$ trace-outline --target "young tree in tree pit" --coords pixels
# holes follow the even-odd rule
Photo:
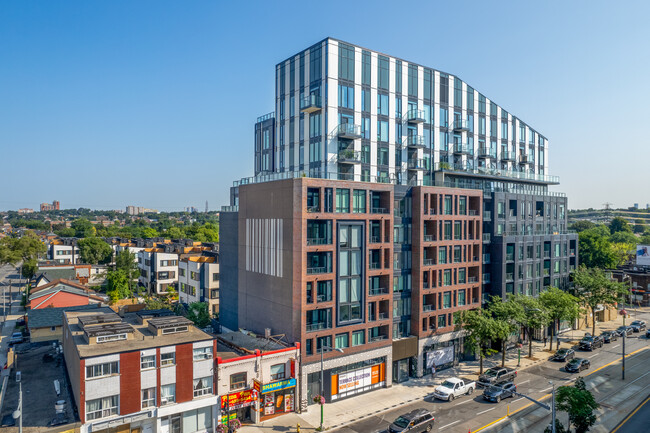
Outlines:
[[[483,373],[483,358],[497,352],[489,347],[490,340],[498,340],[505,333],[507,333],[507,324],[495,319],[483,310],[468,310],[455,313],[455,321],[457,324],[457,330],[464,330],[469,333],[465,336],[465,343],[470,350],[478,351],[479,355],[479,374]]]
[[[629,294],[629,288],[626,284],[615,281],[601,269],[598,268],[588,269],[582,266],[573,273],[574,290],[574,294],[584,306],[589,308],[592,316],[593,327],[592,334],[596,336],[596,325],[595,314],[597,307],[616,304]]]
[[[525,329],[528,338],[529,346],[529,352],[528,357],[532,358],[532,333],[535,329],[539,329],[545,326],[549,323],[549,318],[548,313],[544,308],[539,299],[517,294],[517,295],[511,296],[511,301],[517,305],[519,305],[521,309],[515,317],[516,322]]]
[[[80,250],[80,255],[83,262],[87,264],[104,264],[110,262],[113,252],[112,248],[106,242],[99,238],[93,237],[82,239],[80,239],[77,244]]]
[[[507,340],[518,328],[517,317],[523,314],[523,309],[510,298],[504,302],[501,297],[493,296],[487,308],[494,318],[505,325],[499,328],[503,331],[498,337],[502,345],[502,367],[505,367],[506,350]]]
[[[557,409],[568,413],[570,422],[575,426],[575,433],[584,433],[588,432],[590,427],[594,425],[596,421],[596,416],[593,412],[601,406],[595,400],[591,392],[587,390],[583,378],[578,378],[574,386],[560,386],[556,392],[556,397]],[[569,425],[569,432],[571,426]]]
[[[578,318],[580,314],[579,299],[569,293],[555,287],[551,287],[546,291],[540,293],[539,298],[541,304],[548,314],[552,324],[551,329],[551,335],[549,341],[549,349],[552,349],[552,342],[556,329],[559,329],[560,322],[565,320],[569,321],[573,321]],[[556,335],[557,345],[557,349],[559,349],[559,336]]]

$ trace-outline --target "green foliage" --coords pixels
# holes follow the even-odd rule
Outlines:
[[[539,300],[542,308],[546,310],[553,324],[550,342],[550,347],[552,347],[553,334],[559,322],[564,320],[573,321],[578,318],[580,314],[579,299],[569,293],[555,287],[551,287],[539,295]],[[559,349],[559,335],[556,342]]]
[[[629,294],[629,289],[628,285],[614,280],[600,268],[586,268],[582,266],[572,273],[574,285],[574,295],[580,300],[581,304],[590,309],[593,317],[595,314],[595,309],[600,305],[609,305],[616,304]],[[594,321],[592,334],[596,336],[596,321]]]
[[[611,221],[609,225],[610,232],[613,234],[619,232],[631,232],[632,230],[631,226],[629,224],[624,218],[620,217],[616,217],[611,220]]]
[[[577,221],[572,224],[571,223],[570,229],[575,231],[578,233],[593,228],[597,226],[598,225],[590,221],[584,220],[580,220],[582,221]]]
[[[159,297],[155,297],[147,297],[144,302],[145,304],[145,308],[148,310],[167,309],[172,311],[174,310],[169,298]]]
[[[46,247],[36,234],[27,230],[21,238],[7,237],[0,239],[0,264],[4,264],[8,263],[14,265],[21,261],[26,262],[36,259],[47,251]]]
[[[29,280],[35,275],[38,270],[38,263],[36,259],[35,258],[31,258],[23,262],[21,272],[22,270],[22,276],[27,279]]]
[[[158,237],[159,235],[158,231],[155,229],[150,227],[146,227],[142,229],[142,237],[147,238],[151,238]]]
[[[166,230],[164,234],[164,237],[170,239],[180,239],[185,237],[185,236],[182,229],[176,226],[173,226]]]
[[[79,218],[72,222],[71,228],[75,230],[75,237],[82,238],[92,237],[96,235],[96,229],[88,219],[84,218]]]
[[[514,319],[516,323],[525,329],[528,336],[529,346],[529,357],[532,357],[532,334],[533,330],[541,328],[549,324],[550,322],[550,318],[548,312],[543,306],[538,298],[534,298],[518,294],[510,297],[510,301],[517,305],[519,310]]]
[[[505,366],[506,344],[509,337],[518,330],[518,327],[516,318],[523,314],[523,309],[510,297],[505,303],[501,297],[493,296],[487,307],[487,311],[501,324],[496,331],[496,338],[501,341],[502,349],[502,366]]]
[[[576,433],[586,433],[595,423],[597,418],[594,412],[600,406],[596,401],[591,392],[587,390],[583,378],[578,378],[574,386],[563,386],[558,388],[556,392],[556,397],[557,409],[568,413],[570,422],[574,425]]]
[[[49,223],[35,218],[37,218],[36,216],[31,218],[24,218],[18,217],[12,218],[8,218],[8,222],[15,228],[25,228],[33,230],[39,230],[48,231],[51,227]]]
[[[483,371],[483,358],[497,352],[489,347],[489,342],[493,340],[499,340],[502,336],[508,332],[508,325],[502,321],[491,317],[490,313],[484,310],[466,310],[455,313],[455,322],[458,330],[465,330],[469,332],[465,339],[466,347],[478,353],[479,357],[480,375]]]
[[[62,237],[74,237],[76,233],[75,229],[74,229],[70,227],[63,227],[59,229],[55,229],[54,232],[57,236]]]
[[[630,231],[619,231],[614,233],[610,237],[610,242],[615,243],[622,243],[634,245],[638,242],[638,238]]]
[[[590,268],[614,268],[620,260],[615,249],[609,239],[609,230],[603,226],[599,226],[585,230],[579,234],[579,258],[580,264]]]
[[[193,321],[195,325],[199,328],[204,328],[210,325],[211,321],[208,303],[204,302],[195,302],[190,304],[188,309],[187,316],[188,319]]]
[[[87,264],[102,264],[109,263],[111,259],[113,251],[109,244],[97,237],[88,237],[90,238],[80,239],[77,243],[80,250],[80,255],[83,262]]]
[[[555,425],[555,433],[570,433],[564,426],[559,419],[556,418]],[[548,425],[544,431],[544,433],[553,433],[553,431],[551,427],[552,423]]]
[[[128,275],[124,270],[119,269],[114,271],[108,271],[106,276],[107,284],[107,293],[113,302],[121,299],[125,299],[132,296],[132,292],[130,288],[130,281]]]

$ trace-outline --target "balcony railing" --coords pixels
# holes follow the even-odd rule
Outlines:
[[[372,270],[381,269],[381,264],[378,262],[370,262],[369,265],[369,269]]]
[[[380,342],[378,341],[386,340],[388,339],[387,335],[377,335],[379,336],[370,337],[369,339],[369,343]]]
[[[423,237],[423,241],[426,242],[431,242],[435,241],[435,236],[433,235],[426,235],[426,233]]]
[[[490,273],[484,273],[483,276],[482,280],[484,284],[486,283],[490,283],[491,281]]]
[[[389,213],[389,209],[388,208],[378,207],[374,207],[372,208],[371,209],[371,213],[376,214],[387,214]]]
[[[349,163],[360,164],[362,161],[361,156],[361,152],[352,150],[345,149],[338,152],[338,161],[341,163]]]
[[[308,267],[307,270],[307,274],[318,274],[327,273],[328,271],[326,267]]]
[[[425,144],[424,137],[419,135],[409,135],[406,139],[402,141],[402,144],[406,144],[409,147],[419,148],[420,147],[426,147]]]
[[[473,284],[473,283],[477,283],[478,282],[478,278],[475,276],[469,276],[468,279],[468,283]]]
[[[378,320],[384,320],[389,319],[389,313],[385,312],[379,312],[377,315]]]
[[[379,236],[370,236],[369,242],[372,243],[380,243],[381,241],[381,237]]]
[[[479,211],[477,210],[470,209],[469,211],[468,209],[468,215],[471,216],[477,216],[479,215]]]
[[[575,249],[570,249],[569,252],[569,256],[574,257],[575,257]]]
[[[300,106],[300,110],[307,113],[311,113],[317,111],[319,111],[322,107],[321,98],[319,95],[312,94],[306,95],[301,99]]]
[[[473,148],[466,144],[457,143],[453,145],[453,152],[456,154],[467,154],[469,155],[473,154]]]
[[[369,295],[371,296],[375,296],[384,295],[389,293],[389,289],[384,287],[381,287],[377,288],[370,288],[369,291]]]
[[[315,323],[307,324],[306,327],[307,332],[312,332],[325,329],[329,329],[331,327],[328,323],[324,322],[319,322]]]
[[[411,170],[425,170],[426,168],[425,160],[423,159],[409,159],[408,161],[407,168]]]
[[[424,110],[411,109],[405,115],[407,122],[414,123],[422,123],[426,121],[425,113]]]
[[[514,273],[506,273],[506,281],[509,282],[513,281],[514,279]]]
[[[468,120],[457,120],[453,122],[453,128],[454,132],[462,132],[467,131],[471,128],[470,127]]]
[[[483,242],[485,243],[489,243],[491,242],[491,238],[490,233],[484,233],[483,236]]]
[[[428,214],[431,215],[435,215],[437,214],[437,210],[435,208],[431,208],[428,210]]]
[[[322,245],[326,245],[331,243],[331,239],[325,238],[307,238],[307,245],[309,246]]]
[[[423,311],[426,312],[434,311],[434,305],[430,304],[426,305],[423,305]]]
[[[307,208],[307,212],[309,213],[313,213],[320,212],[320,207],[319,205],[315,205],[313,206],[308,206]]]
[[[483,254],[483,263],[485,264],[489,264],[490,262],[490,254]]]
[[[505,151],[501,152],[501,160],[506,161],[514,161],[515,159],[515,153],[510,151]]]
[[[434,170],[437,171],[455,171],[482,176],[488,176],[501,178],[505,177],[520,180],[538,182],[550,184],[555,184],[559,183],[559,176],[552,176],[524,171],[509,170],[496,168],[480,167],[475,167],[467,163],[461,163],[451,164],[444,162],[435,163]]]
[[[481,158],[496,158],[496,151],[486,148],[479,148],[478,153],[478,157]]]
[[[492,212],[490,211],[484,210],[483,213],[483,220],[486,221],[491,221],[492,219],[491,214],[492,216]]]
[[[527,155],[520,155],[519,158],[519,163],[522,164],[530,164],[534,163],[534,160]]]
[[[507,253],[506,256],[506,261],[514,261],[514,253]]]
[[[362,137],[362,130],[360,125],[358,125],[347,123],[338,125],[336,129],[336,133],[339,138],[348,139],[357,139]]]
[[[429,258],[425,258],[424,260],[423,258],[423,266],[431,266],[435,265],[435,263],[434,259]]]

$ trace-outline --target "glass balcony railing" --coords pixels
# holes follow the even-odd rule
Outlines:
[[[485,264],[489,264],[491,262],[491,258],[490,254],[486,253],[487,254],[483,254],[483,263]]]
[[[479,148],[478,153],[478,157],[481,158],[496,158],[496,151],[488,148]]]
[[[429,235],[425,234],[423,237],[423,241],[426,242],[431,242],[435,241],[435,236],[433,235]]]
[[[405,117],[406,117],[407,122],[416,123],[422,123],[426,121],[425,114],[424,110],[412,109],[407,112]]]
[[[379,236],[370,236],[369,238],[369,242],[372,243],[381,243],[381,237]]]
[[[307,270],[307,274],[320,274],[327,273],[328,271],[326,267],[308,267]]]
[[[331,328],[331,325],[325,322],[319,322],[315,323],[307,323],[306,328],[307,332],[312,332],[320,330],[327,329]]]
[[[347,149],[338,151],[338,161],[341,163],[361,163],[361,152]]]
[[[357,139],[362,137],[362,130],[360,125],[357,125],[348,123],[344,123],[339,125],[336,129],[336,133],[339,138],[350,139]]]
[[[311,94],[303,97],[300,102],[300,110],[307,113],[311,113],[320,110],[322,107],[321,98],[319,95]]]
[[[466,144],[456,143],[453,146],[453,152],[456,154],[463,154],[472,155],[473,153],[473,148]]]
[[[510,282],[514,280],[514,273],[506,273],[506,281]]]
[[[456,132],[460,132],[467,131],[471,128],[470,127],[468,120],[464,120],[458,119],[453,122],[453,130]]]
[[[532,164],[534,163],[534,159],[527,155],[523,154],[519,156],[519,163],[522,164]]]
[[[389,209],[388,208],[380,207],[374,207],[372,208],[371,209],[371,213],[376,214],[387,214],[389,213]]]
[[[480,167],[475,167],[466,163],[461,163],[451,164],[444,162],[435,163],[434,171],[457,171],[469,174],[473,174],[481,176],[486,176],[502,178],[507,178],[551,184],[555,184],[559,183],[559,177],[541,174],[525,171],[516,171],[496,168]]]
[[[371,296],[375,296],[384,295],[389,293],[389,288],[379,287],[377,288],[370,288],[369,291],[369,295]]]
[[[307,238],[307,246],[324,245],[331,244],[331,239],[323,238]]]
[[[429,258],[425,258],[424,260],[423,258],[423,266],[431,266],[435,265],[435,263],[434,259]]]
[[[369,265],[369,269],[373,270],[380,269],[381,269],[381,264],[378,262],[370,262]]]
[[[507,253],[506,256],[506,261],[514,261],[514,253]]]
[[[424,137],[419,135],[410,135],[404,140],[403,140],[402,144],[406,144],[409,147],[425,147],[425,144]]]
[[[429,312],[434,311],[434,305],[430,304],[426,305],[427,304],[423,305],[423,312]]]
[[[508,151],[504,151],[502,152],[501,153],[501,160],[506,161],[514,161],[515,159],[515,153],[513,152]]]
[[[425,160],[423,159],[409,159],[408,161],[407,168],[411,170],[425,170],[426,168]]]

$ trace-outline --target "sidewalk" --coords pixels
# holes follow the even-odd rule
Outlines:
[[[14,296],[11,300],[11,304],[10,313],[2,324],[2,328],[0,336],[0,368],[3,368],[7,361],[7,354],[9,343],[11,336],[14,331],[17,319],[25,314],[24,308],[20,305],[21,301],[21,293],[18,289],[14,291]],[[10,374],[8,370],[2,369],[2,376]],[[16,291],[18,291],[18,296],[16,296]]]
[[[453,376],[466,377],[474,380],[478,379],[479,360],[464,362],[453,368],[439,371],[433,379],[430,375],[420,378],[412,378],[406,382],[340,401],[329,403],[324,406],[325,427],[330,431],[335,430],[348,424],[424,398],[433,392],[434,387],[446,379]],[[293,413],[280,416],[253,426],[245,426],[239,432],[244,433],[281,432],[295,432],[298,422],[301,427],[301,432],[314,432],[320,423],[320,408],[316,405],[311,405],[306,413],[298,414]],[[548,350],[548,343],[533,341],[532,349],[533,357],[528,359],[528,344],[521,348],[521,364],[517,368],[521,370],[546,361],[555,352],[556,344],[554,340],[552,351]],[[560,347],[571,347],[577,344],[586,332],[592,332],[588,329],[568,331],[560,335]],[[622,325],[622,317],[618,315],[616,320],[597,324],[597,333],[615,329]],[[484,370],[494,366],[501,366],[502,353],[498,353],[482,361]],[[506,354],[506,366],[517,367],[518,349],[511,349]],[[639,319],[647,320],[650,307],[643,307],[638,310]],[[634,318],[634,309],[628,309],[631,317],[625,320],[628,325]]]

